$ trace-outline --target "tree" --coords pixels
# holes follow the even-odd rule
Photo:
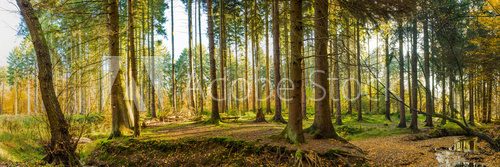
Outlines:
[[[191,108],[194,109],[194,112],[197,113],[196,108],[196,104],[194,100],[195,99],[194,86],[194,81],[195,77],[193,65],[193,61],[192,44],[193,33],[192,32],[192,7],[192,0],[188,0],[187,2],[188,12],[188,45],[189,51],[188,49],[189,59],[189,93],[190,103],[189,103]]]
[[[401,101],[398,103],[400,103],[399,108],[400,116],[399,114],[400,120],[400,121],[398,125],[399,128],[406,128],[406,118],[405,114],[404,97],[404,62],[403,43],[403,32],[402,23],[398,21],[398,26],[397,30],[398,32],[399,52],[399,80],[400,78],[399,87],[399,97]]]
[[[362,121],[362,98],[363,96],[361,92],[361,57],[360,38],[360,22],[358,18],[356,25],[356,48],[357,54],[356,59],[357,63],[357,84],[355,84],[356,90],[356,96],[360,98],[357,99],[357,121]]]
[[[202,9],[201,1],[203,0],[198,0],[198,23],[199,47],[199,51],[200,69],[200,96],[199,100],[200,108],[200,113],[203,113],[204,109],[204,100],[205,94],[204,87],[203,60],[203,53],[201,29],[201,7]]]
[[[255,98],[255,102],[257,106],[256,117],[255,122],[266,122],[265,117],[265,116],[262,110],[262,106],[260,101],[261,95],[261,90],[259,82],[259,66],[259,50],[257,26],[257,22],[258,14],[257,16],[258,5],[257,0],[254,0],[253,7],[253,30],[252,34],[253,38],[252,42],[254,43],[254,48],[253,52],[254,58],[253,64],[254,62],[254,69],[258,69],[254,71],[254,82],[253,80],[254,86],[254,91],[256,91]]]
[[[338,40],[337,27],[338,27],[336,22],[334,22],[333,25],[333,38],[332,42],[333,48],[333,66],[333,70],[334,86],[333,84],[334,90],[334,104],[336,112],[336,124],[338,125],[342,125],[342,113],[341,104],[340,97],[341,99],[340,92],[340,71],[339,60],[340,62],[339,55],[339,47]]]
[[[264,5],[265,7],[265,31],[266,51],[266,60],[265,58],[266,64],[266,88],[265,86],[266,92],[266,113],[268,114],[272,113],[271,108],[271,100],[270,96],[271,92],[270,85],[271,81],[270,78],[270,74],[269,55],[269,13],[269,6],[267,2],[267,0]]]
[[[220,117],[218,107],[217,80],[216,71],[215,56],[214,35],[213,29],[214,25],[213,21],[212,0],[207,0],[207,18],[209,47],[210,67],[211,89],[212,102],[211,115],[209,122],[217,124],[220,120]]]
[[[302,4],[302,0],[296,0],[290,2],[290,7],[291,39],[291,69],[290,67],[291,75],[291,79],[293,83],[293,88],[291,92],[291,99],[289,103],[289,120],[287,125],[283,132],[284,136],[292,143],[304,143],[305,140],[302,127],[301,106],[301,86],[302,88],[301,75],[302,71],[301,64],[302,54],[301,50],[303,43]]]
[[[413,20],[412,31],[412,38],[413,38],[412,42],[413,42],[412,46],[411,65],[411,78],[412,76],[411,85],[411,101],[410,105],[411,113],[411,118],[410,129],[412,129],[412,131],[418,131],[418,126],[417,103],[417,93],[418,87],[417,83],[418,79],[417,74],[417,64],[418,60],[417,49],[417,37],[418,39],[417,23],[416,19]]]
[[[220,19],[219,24],[219,55],[220,63],[219,61],[220,69],[220,73],[221,77],[220,78],[222,79],[221,84],[220,96],[221,96],[220,100],[221,104],[221,112],[224,113],[226,108],[227,103],[226,90],[226,83],[227,79],[225,73],[226,73],[225,68],[226,45],[226,39],[225,35],[226,31],[225,26],[224,0],[220,0],[219,3],[219,15]]]
[[[424,35],[423,39],[424,51],[424,71],[425,83],[426,103],[426,112],[430,113],[426,117],[426,126],[431,127],[433,127],[432,115],[433,111],[434,113],[432,103],[433,105],[433,100],[431,92],[430,79],[430,60],[429,43],[429,39],[428,24],[427,13],[426,16],[424,20],[423,21],[423,31]]]
[[[176,113],[177,104],[176,103],[176,89],[175,70],[175,62],[174,64],[175,53],[174,46],[175,48],[174,35],[174,10],[173,1],[175,0],[171,0],[171,4],[170,2],[171,8],[171,48],[172,46],[171,50],[172,54],[171,53],[172,69],[172,108],[173,113]]]
[[[327,52],[328,34],[328,0],[315,0],[314,3],[315,13],[314,11],[315,19],[314,25],[315,33],[315,64],[315,86],[315,100],[316,98],[315,107],[315,114],[314,121],[312,125],[309,129],[310,133],[312,133],[315,138],[338,138],[338,135],[336,133],[331,120],[331,115],[329,103],[329,90],[328,76],[329,72],[328,67],[328,56]]]
[[[389,36],[387,33],[384,35],[385,47],[385,53],[386,57],[385,58],[386,76],[385,101],[385,117],[387,120],[391,120],[390,115],[391,106],[390,99],[390,94],[389,96],[390,90],[390,66],[392,58],[392,55],[390,55],[389,50]],[[402,115],[399,116],[404,118],[404,111]]]
[[[110,61],[110,68],[112,74],[116,75],[116,79],[111,80],[111,100],[112,122],[112,130],[110,138],[122,136],[121,128],[126,125],[130,127],[128,114],[125,102],[124,86],[122,84],[123,80],[122,77],[123,73],[121,69],[119,64],[120,56],[119,49],[120,51],[119,43],[120,45],[119,30],[119,19],[118,4],[117,0],[108,0],[109,4],[108,9],[109,13],[108,20],[109,24],[108,28],[109,48],[110,55],[114,57]]]
[[[284,123],[286,123],[282,115],[282,107],[281,103],[280,86],[281,78],[280,69],[281,65],[280,48],[280,41],[279,10],[279,0],[273,0],[272,3],[272,24],[273,46],[273,50],[274,66],[275,88],[275,113],[273,119],[273,121]]]
[[[79,165],[78,157],[75,153],[76,148],[76,144],[72,142],[71,136],[69,132],[69,125],[65,118],[56,95],[54,87],[52,71],[52,66],[50,50],[46,40],[39,20],[31,4],[28,0],[16,0],[17,4],[20,9],[25,22],[29,30],[33,45],[34,46],[37,58],[37,63],[39,68],[38,77],[40,84],[41,93],[47,116],[49,123],[51,137],[51,141],[48,147],[47,155],[44,159],[49,163],[62,164],[68,166],[74,166]]]
[[[130,89],[132,97],[132,101],[131,105],[134,121],[134,136],[140,136],[139,117],[139,112],[137,107],[136,104],[138,101],[136,93],[136,86],[135,82],[137,82],[137,61],[135,49],[134,24],[134,19],[135,15],[134,10],[134,0],[129,0],[127,1],[128,11],[128,43],[130,62],[131,68],[130,66],[132,81],[133,81],[130,87]]]

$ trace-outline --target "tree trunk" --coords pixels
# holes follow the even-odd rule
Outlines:
[[[361,90],[361,58],[360,39],[360,24],[359,20],[357,20],[356,27],[356,48],[357,54],[356,59],[357,63],[357,82],[355,85],[356,94],[357,98],[357,121],[362,121],[362,95],[363,97]]]
[[[442,74],[441,75],[441,84],[442,92],[441,96],[442,100],[442,110],[441,114],[444,115],[446,115],[446,107],[447,109],[446,104],[446,79],[445,75],[446,69],[443,67],[441,67]],[[442,119],[441,121],[441,125],[445,125],[446,123],[446,119]]]
[[[346,41],[346,46],[347,50],[348,50],[346,54],[347,62],[347,88],[348,108],[347,115],[351,115],[352,113],[352,101],[351,78],[351,72],[350,47],[350,26],[348,18],[346,18],[346,36],[347,34]]]
[[[156,69],[155,64],[156,59],[155,58],[155,45],[154,34],[155,28],[154,21],[154,17],[153,0],[150,0],[150,24],[151,28],[150,32],[151,38],[150,36],[151,48],[151,55],[152,57],[150,58],[151,64],[151,68],[150,66],[151,72],[150,70],[151,75],[150,84],[150,92],[151,100],[150,104],[151,112],[151,116],[152,118],[156,118],[157,117],[156,108],[156,104],[155,85],[155,78],[156,74],[155,69]],[[146,76],[148,75],[146,74],[145,74]]]
[[[201,42],[201,0],[198,0],[198,35],[199,41],[198,39],[199,44],[199,48],[200,50],[198,51],[200,55],[199,58],[200,56],[200,100],[199,104],[200,108],[200,113],[203,113],[204,103],[203,101],[205,96],[205,83],[203,77],[203,48]]]
[[[225,33],[225,23],[224,4],[224,0],[220,0],[219,3],[219,13],[220,19],[219,24],[220,22],[219,29],[219,53],[220,73],[221,77],[220,78],[222,79],[221,83],[221,87],[220,94],[221,92],[220,104],[221,108],[220,112],[224,114],[226,107],[226,103],[225,89],[226,85],[225,84],[226,80],[225,73],[225,59],[224,61],[225,53],[226,42]]]
[[[340,91],[340,73],[339,60],[340,62],[339,55],[338,35],[337,32],[337,24],[338,23],[334,22],[333,27],[333,54],[333,67],[334,97],[334,104],[336,111],[336,125],[340,125],[344,124],[342,122],[341,103],[340,98],[341,100]]]
[[[301,50],[303,43],[302,4],[302,0],[296,0],[290,2],[290,7],[291,37],[291,59],[292,57],[291,66],[291,79],[293,83],[293,88],[291,92],[291,99],[289,105],[289,120],[287,126],[283,132],[284,136],[292,143],[304,143],[305,140],[302,128],[301,105],[300,101],[301,99],[301,91],[300,89],[302,85],[301,78],[301,58],[302,60]]]
[[[428,25],[428,21],[427,17],[426,17],[423,22],[423,28],[424,38],[423,36],[424,43],[423,41],[424,49],[424,73],[425,81],[426,105],[426,112],[429,113],[426,117],[426,122],[425,126],[429,127],[433,127],[432,114],[434,111],[432,104],[433,98],[431,93],[430,78],[430,61],[429,56],[430,58],[429,45],[429,38]]]
[[[171,62],[172,66],[171,68],[172,72],[171,76],[172,80],[172,109],[173,113],[176,113],[177,104],[176,101],[176,89],[175,70],[175,58],[174,32],[174,12],[173,1],[175,0],[171,0],[171,4],[170,2],[171,8],[171,48]],[[208,11],[211,12],[211,9]]]
[[[329,90],[328,76],[329,72],[328,65],[328,55],[327,51],[328,37],[328,0],[315,0],[314,3],[315,12],[314,13],[315,17],[314,26],[315,35],[314,39],[315,45],[315,86],[315,115],[314,120],[312,125],[309,129],[309,132],[316,138],[338,138],[338,136],[335,132],[331,119],[331,115],[329,103]]]
[[[134,23],[134,4],[135,4],[134,0],[128,0],[127,7],[128,5],[128,36],[129,50],[130,54],[129,54],[131,62],[130,63],[131,67],[130,68],[132,77],[131,80],[131,86],[130,88],[132,97],[132,101],[131,105],[133,114],[134,121],[134,134],[133,134],[135,137],[140,136],[139,117],[139,112],[136,104],[138,101],[136,94],[137,69],[136,56],[135,50]]]
[[[245,104],[245,111],[246,113],[249,109],[250,97],[249,93],[248,78],[248,22],[249,24],[248,15],[248,1],[246,1],[244,9],[244,16],[245,20],[244,27],[245,35],[244,40],[245,46],[245,80],[244,84],[246,101]]]
[[[271,104],[270,91],[271,93],[270,86],[271,81],[270,78],[270,73],[269,54],[269,24],[268,11],[269,9],[268,4],[266,1],[265,18],[265,22],[266,46],[266,88],[266,112],[267,114],[271,114],[272,113],[271,108]]]
[[[68,129],[69,127],[68,122],[66,121],[55,92],[53,81],[51,57],[49,48],[45,39],[41,25],[30,2],[27,0],[17,0],[17,4],[19,8],[30,33],[31,38],[36,54],[37,58],[36,58],[39,69],[38,74],[38,79],[40,82],[40,87],[42,90],[42,97],[44,105],[46,109],[47,116],[49,123],[51,137],[51,141],[47,148],[48,155],[43,159],[49,163],[61,164],[67,166],[74,166],[79,165],[78,157],[75,153],[76,147],[76,143],[73,143]]]
[[[282,115],[282,110],[280,90],[281,82],[280,65],[281,67],[280,48],[280,43],[279,10],[279,0],[273,0],[272,3],[272,24],[273,46],[273,50],[274,66],[275,88],[275,113],[273,119],[273,121],[284,123],[286,123]]]
[[[471,74],[469,74],[469,124],[473,126],[475,125],[474,118],[474,86],[474,76],[471,72]]]
[[[487,93],[488,91],[487,100],[488,98],[487,104],[488,102],[487,107],[487,116],[486,123],[491,123],[492,117],[492,102],[493,86],[494,82],[493,84],[493,79],[490,78],[488,81],[488,89]]]
[[[254,50],[255,52],[253,53],[255,57],[254,62],[255,60],[255,66],[256,70],[254,70],[254,74],[255,78],[254,82],[256,85],[256,98],[255,98],[257,105],[257,109],[256,118],[255,122],[266,122],[265,117],[265,116],[262,110],[262,106],[260,101],[261,95],[261,90],[259,82],[259,68],[260,70],[259,61],[259,46],[257,28],[257,23],[256,21],[257,17],[257,13],[258,7],[257,0],[254,0],[253,6],[254,4],[253,13],[254,19],[253,30],[253,34],[254,40],[253,38],[254,46]]]
[[[417,23],[416,18],[413,22],[412,31],[412,39],[413,37],[412,43],[413,41],[411,60],[411,101],[410,105],[411,107],[411,118],[410,129],[413,131],[418,131],[418,125],[417,104],[417,93],[418,87],[417,83],[418,79],[417,74],[417,65],[418,61],[417,48],[417,40],[418,36],[417,27]]]
[[[384,38],[385,42],[385,53],[386,57],[385,61],[386,73],[386,81],[385,100],[385,117],[387,120],[391,120],[390,115],[390,109],[391,107],[389,91],[390,93],[390,70],[391,56],[389,52],[389,36],[387,33]],[[403,117],[405,116],[403,115],[399,115]]]
[[[196,108],[196,104],[194,100],[195,98],[194,89],[194,80],[195,78],[194,73],[193,62],[192,43],[193,34],[192,31],[192,0],[188,0],[187,2],[188,14],[188,46],[189,66],[189,92],[190,108],[193,109],[194,109],[194,113],[197,113]]]
[[[401,101],[400,102],[399,108],[400,112],[400,121],[398,125],[399,128],[406,128],[406,116],[404,102],[405,100],[404,95],[404,62],[403,43],[403,31],[402,24],[400,21],[398,24],[398,31],[399,51],[399,80],[400,78],[399,87],[399,97]]]
[[[210,122],[217,124],[220,120],[219,110],[218,105],[218,100],[219,98],[217,92],[217,84],[216,67],[214,39],[213,24],[212,0],[207,0],[207,17],[209,48],[210,67],[211,89],[212,100],[211,117],[209,121]]]

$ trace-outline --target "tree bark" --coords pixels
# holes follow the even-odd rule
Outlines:
[[[249,109],[250,97],[249,93],[248,78],[248,22],[249,24],[248,15],[248,1],[245,1],[244,6],[245,4],[244,11],[244,16],[245,20],[244,27],[245,35],[244,39],[245,47],[245,80],[244,85],[246,98],[245,107],[245,111],[246,113]]]
[[[357,121],[362,121],[362,96],[363,96],[361,92],[361,57],[360,38],[360,22],[361,21],[357,20],[356,27],[356,48],[357,54],[356,58],[357,64],[357,83],[355,84],[356,96],[358,97],[357,102]]]
[[[192,42],[193,37],[192,28],[193,23],[192,22],[192,0],[188,0],[187,2],[188,12],[188,46],[189,66],[189,89],[190,87],[189,93],[190,103],[189,103],[191,108],[194,109],[194,113],[198,113],[196,109],[195,97],[194,86],[194,80],[195,78],[193,64]]]
[[[340,73],[339,60],[340,62],[339,55],[338,35],[337,32],[337,26],[336,22],[334,22],[333,29],[334,29],[333,34],[333,48],[334,52],[333,63],[333,67],[334,97],[334,104],[336,111],[336,124],[338,125],[342,125],[342,115],[341,111],[342,111],[341,107],[341,103],[340,98],[341,100],[340,91]]]
[[[413,39],[411,61],[411,101],[410,105],[411,107],[411,118],[410,129],[413,131],[418,131],[418,126],[417,103],[418,105],[417,98],[417,93],[418,87],[417,83],[418,79],[417,74],[417,65],[418,61],[417,48],[417,40],[418,36],[417,27],[417,23],[416,19],[414,19],[412,29],[412,37]]]
[[[225,82],[226,84],[225,69],[225,49],[226,45],[225,30],[225,21],[224,4],[224,0],[220,0],[219,3],[219,13],[220,19],[219,24],[219,55],[220,73],[222,81],[221,82],[220,97],[221,95],[220,102],[221,109],[220,112],[224,114],[226,107],[226,102],[227,104],[225,93],[226,87]]]
[[[172,80],[172,109],[173,113],[176,113],[177,104],[176,101],[176,89],[175,70],[175,57],[174,32],[174,12],[173,1],[175,0],[171,0],[171,4],[170,2],[171,8],[171,47],[172,52],[171,56],[171,60],[172,68],[171,66],[172,74],[171,73]],[[208,11],[211,12],[211,9]]]
[[[138,101],[136,94],[136,90],[137,74],[137,70],[136,55],[135,51],[134,22],[135,13],[134,12],[134,0],[129,0],[127,1],[128,11],[128,36],[129,50],[130,54],[129,54],[131,62],[131,69],[130,67],[132,77],[131,81],[131,86],[130,88],[132,97],[132,101],[131,105],[133,114],[134,121],[134,134],[133,134],[135,137],[140,136],[139,117],[139,112],[136,104]]]
[[[390,95],[389,96],[390,88],[390,70],[391,56],[389,52],[389,36],[387,33],[384,38],[385,42],[385,53],[386,57],[385,62],[386,81],[385,96],[385,117],[387,120],[391,120],[390,115],[391,110]],[[378,81],[377,84],[378,86]],[[403,116],[404,118],[404,115]]]
[[[155,48],[154,33],[155,29],[154,20],[154,14],[153,3],[152,1],[154,0],[150,0],[150,24],[151,28],[150,32],[151,40],[150,38],[151,46],[151,55],[149,56],[153,56],[150,58],[151,64],[151,68],[150,66],[151,72],[150,87],[151,105],[150,103],[151,112],[151,116],[152,118],[156,118],[157,117],[156,108],[156,103],[155,84],[155,79],[156,81],[155,74],[156,76],[155,68],[156,70],[155,63]]]
[[[259,61],[259,46],[257,28],[257,13],[258,7],[257,0],[254,0],[253,6],[254,4],[253,13],[254,19],[253,28],[253,32],[254,52],[254,63],[256,70],[254,70],[254,74],[255,78],[254,83],[256,84],[254,87],[256,92],[256,96],[255,100],[257,107],[256,119],[255,122],[266,122],[264,113],[263,112],[260,98],[261,98],[261,90],[259,82],[259,68],[260,70]]]
[[[265,30],[266,38],[265,36],[266,46],[266,88],[266,112],[267,114],[271,114],[272,113],[271,108],[271,104],[270,91],[271,93],[270,86],[271,81],[270,78],[270,73],[269,54],[269,24],[268,11],[269,9],[268,4],[266,1],[265,18]]]
[[[273,0],[272,3],[272,24],[273,46],[273,50],[274,66],[275,88],[275,113],[273,119],[273,121],[284,123],[286,123],[282,115],[282,110],[280,90],[281,77],[280,70],[281,62],[280,47],[280,43],[279,10],[279,0]]]
[[[74,166],[79,165],[78,157],[75,153],[77,143],[73,143],[68,129],[69,125],[65,118],[56,95],[53,82],[52,67],[50,51],[49,47],[43,33],[42,27],[36,14],[36,13],[31,4],[28,0],[17,0],[17,4],[21,11],[21,13],[28,28],[37,58],[37,63],[39,68],[38,75],[38,79],[40,82],[40,87],[42,91],[42,97],[49,123],[51,137],[51,141],[47,148],[47,156],[43,159],[49,163],[62,164],[66,166]]]
[[[346,54],[347,62],[347,88],[348,108],[347,115],[351,115],[352,113],[352,101],[351,78],[351,72],[350,47],[350,35],[351,35],[349,31],[350,31],[350,26],[348,18],[346,18],[346,36],[347,34],[346,41],[346,46],[347,50],[348,50]]]
[[[423,39],[424,51],[424,72],[425,82],[426,108],[426,112],[430,113],[426,117],[426,122],[425,126],[429,127],[433,127],[432,114],[434,111],[432,104],[433,98],[431,93],[430,78],[430,61],[429,56],[430,58],[429,45],[429,40],[428,23],[427,14],[426,17],[423,22],[423,31],[424,35]]]
[[[211,88],[212,102],[211,117],[209,121],[217,124],[220,120],[219,110],[218,105],[217,82],[215,56],[214,36],[213,27],[214,26],[213,19],[212,4],[212,0],[207,0],[207,14],[208,34],[209,46],[210,68]]]
[[[474,98],[474,76],[473,74],[469,74],[469,124],[473,126],[475,125],[474,116],[474,105],[475,107]]]
[[[293,88],[291,92],[291,99],[289,105],[289,120],[287,126],[283,132],[284,136],[292,143],[304,143],[305,140],[302,127],[301,106],[300,99],[301,101],[301,92],[300,88],[302,87],[301,76],[302,71],[301,66],[302,53],[301,50],[303,43],[303,39],[302,4],[302,0],[295,0],[290,2],[290,7],[291,37],[291,59],[292,57],[291,66],[291,79],[293,83]]]
[[[204,101],[205,93],[204,88],[205,84],[204,81],[203,62],[203,53],[201,29],[201,7],[202,9],[201,1],[203,0],[198,0],[198,27],[199,45],[199,52],[200,70],[200,94],[199,99],[200,113],[203,113],[204,109]]]
[[[315,12],[314,13],[315,17],[314,26],[315,35],[314,39],[315,45],[315,86],[315,115],[314,120],[312,125],[309,129],[309,132],[316,138],[338,138],[332,123],[329,102],[329,90],[328,76],[329,72],[328,65],[328,56],[327,51],[328,37],[328,0],[315,0],[314,3]]]
[[[404,104],[405,99],[404,96],[404,62],[403,43],[403,31],[402,24],[400,21],[398,24],[398,32],[399,52],[399,80],[400,78],[399,87],[399,97],[401,101],[400,102],[399,108],[400,116],[400,121],[398,125],[399,128],[406,128],[406,116]]]

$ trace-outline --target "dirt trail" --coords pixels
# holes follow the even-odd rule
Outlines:
[[[306,135],[307,143],[298,146],[289,144],[283,140],[277,140],[271,137],[280,134],[285,125],[270,123],[261,123],[239,122],[224,124],[219,126],[189,123],[188,124],[172,126],[172,127],[162,125],[155,128],[150,128],[151,134],[141,137],[145,139],[151,139],[174,140],[190,138],[228,137],[264,145],[284,146],[290,149],[297,149],[314,151],[319,153],[323,153],[332,149],[346,151],[353,155],[367,158],[370,166],[438,166],[435,154],[435,148],[447,148],[452,146],[461,136],[453,136],[414,141],[410,140],[411,135],[409,134],[385,137],[381,137],[350,141],[348,144],[331,139],[323,140],[312,139],[312,136]],[[489,152],[488,155],[479,155],[478,161],[488,166],[496,166],[494,164],[500,164],[500,153]],[[488,147],[482,141],[483,148]]]
[[[409,141],[410,135],[401,135],[397,136],[366,139],[357,141],[350,141],[355,145],[363,149],[367,155],[371,167],[372,166],[439,166],[434,150],[437,148],[447,148],[452,146],[458,139],[462,138],[462,136],[453,136],[414,141],[410,140]],[[482,154],[471,154],[471,159],[474,159],[487,166],[495,166],[500,164],[500,153],[496,153],[486,150],[486,144],[482,142],[479,147],[484,150]]]

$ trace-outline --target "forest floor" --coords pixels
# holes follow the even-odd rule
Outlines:
[[[307,143],[299,145],[294,145],[290,144],[285,140],[277,138],[285,127],[284,124],[271,122],[263,123],[254,123],[251,116],[247,117],[243,117],[238,120],[226,121],[218,125],[208,125],[201,122],[168,122],[148,121],[149,126],[143,130],[143,133],[139,140],[164,140],[168,141],[195,140],[201,141],[208,140],[215,138],[229,138],[233,140],[249,142],[259,145],[281,147],[287,148],[289,150],[301,150],[312,151],[320,154],[324,154],[332,151],[348,153],[344,158],[355,157],[362,157],[369,166],[439,166],[436,156],[437,150],[450,148],[459,140],[465,138],[464,136],[448,136],[433,138],[418,138],[431,132],[433,129],[424,127],[423,124],[419,125],[421,132],[416,134],[412,133],[407,129],[402,129],[396,128],[397,122],[385,121],[381,115],[366,115],[363,122],[357,122],[354,117],[348,116],[344,118],[344,125],[336,126],[336,130],[340,135],[349,140],[349,143],[345,143],[332,139],[313,139],[311,135],[305,134]],[[479,151],[467,154],[467,161],[479,163],[488,166],[495,166],[495,164],[500,164],[500,154],[489,149],[485,142],[479,142],[477,145]],[[440,128],[445,128],[457,130],[457,127],[452,124],[448,124]],[[312,124],[312,120],[304,120],[305,128]],[[198,148],[198,151],[203,151],[203,148]],[[423,117],[422,117],[420,122],[423,123]]]
[[[361,163],[371,166],[439,166],[435,156],[438,151],[452,147],[458,140],[466,138],[458,133],[450,133],[444,136],[427,137],[438,129],[447,129],[451,132],[460,130],[456,125],[449,123],[445,125],[431,129],[423,126],[424,117],[419,117],[421,133],[413,133],[409,130],[397,128],[397,121],[386,121],[382,115],[374,115],[366,114],[362,122],[356,121],[356,116],[344,116],[342,126],[335,125],[336,132],[350,142],[344,143],[331,139],[314,139],[306,133],[306,144],[293,145],[278,137],[286,125],[273,122],[263,123],[254,123],[252,112],[245,116],[241,116],[237,119],[224,121],[217,125],[212,125],[185,119],[176,119],[165,121],[157,119],[149,119],[144,121],[141,137],[135,138],[126,137],[108,140],[106,127],[97,127],[84,137],[90,141],[79,145],[78,152],[84,162],[89,165],[105,165],[120,166],[124,164],[135,164],[139,166],[185,165],[190,163],[196,165],[209,163],[204,165],[249,166],[258,166],[273,163],[277,166],[294,166],[298,163],[305,163],[310,165],[321,164],[328,167],[334,164],[351,165]],[[47,138],[37,135],[43,127],[33,128],[39,126],[39,120],[19,117],[15,119],[0,119],[3,125],[8,125],[0,129],[0,166],[16,164],[37,164],[43,156],[39,141]],[[478,151],[466,154],[466,161],[475,162],[488,166],[494,166],[500,163],[500,153],[490,150],[485,142],[479,141],[476,146]],[[500,124],[477,126],[495,137],[499,136]],[[304,129],[312,124],[312,119],[304,120]],[[398,120],[394,114],[391,120]]]

